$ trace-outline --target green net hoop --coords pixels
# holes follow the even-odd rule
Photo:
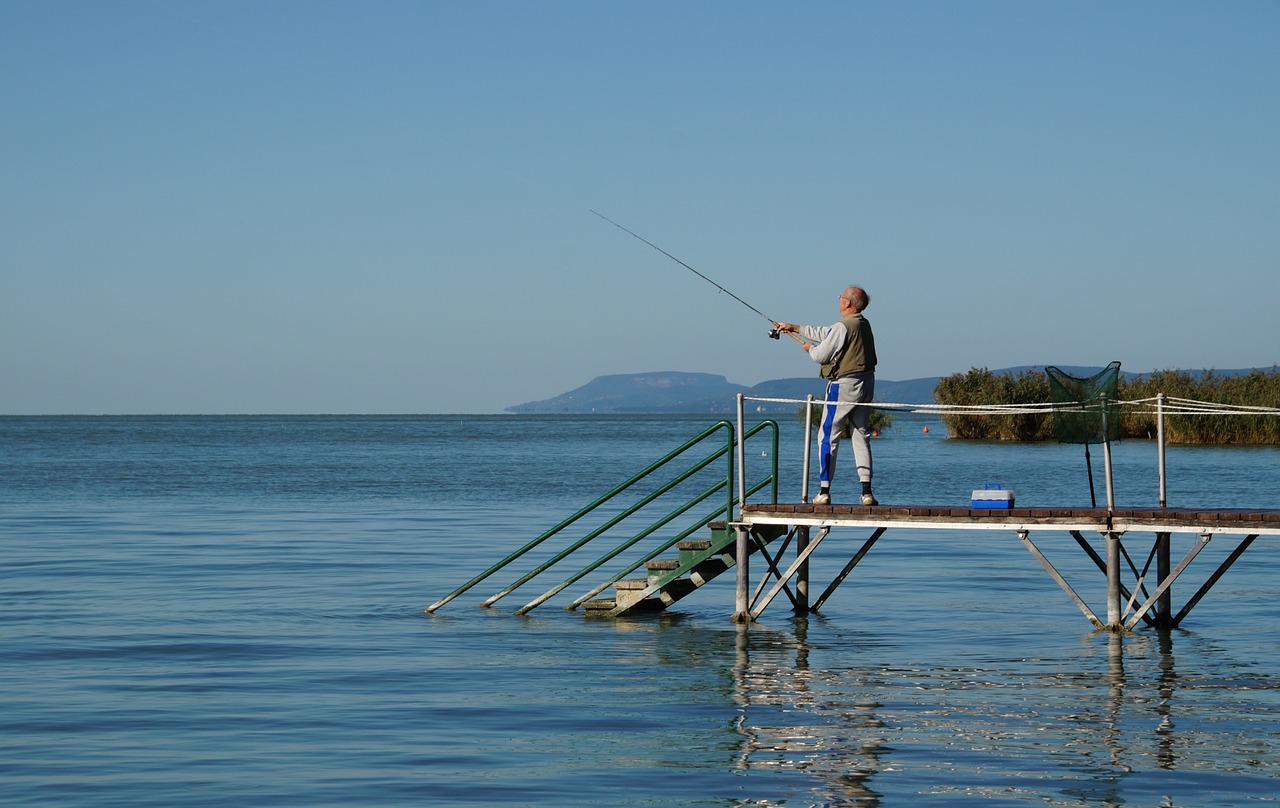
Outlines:
[[[1045,367],[1052,404],[1066,406],[1054,409],[1054,424],[1058,441],[1062,443],[1100,443],[1119,439],[1118,384],[1120,362],[1114,361],[1098,374],[1084,378],[1071,375],[1056,367]]]

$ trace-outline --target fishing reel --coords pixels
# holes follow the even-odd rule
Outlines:
[[[780,339],[780,331],[776,328],[774,328],[769,331],[768,335],[770,339],[776,340]]]

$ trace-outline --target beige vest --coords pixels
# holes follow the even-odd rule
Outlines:
[[[822,365],[820,371],[821,377],[832,380],[856,373],[874,372],[877,361],[873,335],[870,323],[859,313],[854,313],[841,321],[846,329],[848,335],[844,346],[836,353],[831,362]]]

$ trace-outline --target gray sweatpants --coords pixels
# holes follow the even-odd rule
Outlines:
[[[869,428],[870,408],[858,404],[869,403],[874,395],[874,374],[869,372],[846,376],[828,383],[825,401],[838,403],[825,405],[821,421],[819,448],[820,473],[819,477],[822,487],[827,487],[833,478],[839,441],[846,433],[851,437],[859,481],[870,484],[872,477],[872,460]]]

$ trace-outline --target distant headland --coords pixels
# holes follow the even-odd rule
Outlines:
[[[721,375],[691,372],[661,371],[657,372],[599,376],[582,386],[550,399],[525,403],[505,408],[507,412],[521,414],[646,413],[670,414],[731,413],[735,407],[735,397],[739,393],[754,397],[802,399],[811,394],[821,398],[825,389],[825,381],[817,377],[775,379],[748,386],[732,383]],[[879,401],[910,404],[934,402],[933,391],[942,377],[928,377],[904,381],[876,380],[876,397]],[[789,413],[795,411],[797,405],[788,403],[753,402],[752,411],[766,413]]]
[[[694,372],[660,371],[656,372],[598,376],[588,383],[553,398],[510,406],[504,411],[519,414],[649,413],[656,414],[724,414],[733,412],[737,393],[753,397],[799,400],[810,394],[822,398],[826,382],[817,377],[775,379],[748,386],[732,383],[721,375]],[[943,377],[936,376],[899,381],[876,379],[876,401],[910,404],[935,403],[934,391]],[[753,413],[793,413],[797,406],[791,403],[753,402]],[[1067,372],[1085,377],[1099,372],[1103,367],[1058,365]],[[995,374],[1016,374],[1028,371],[1043,370],[1043,366],[1021,366],[991,371]],[[1247,375],[1252,369],[1212,371],[1219,376]],[[1130,379],[1144,375],[1122,371],[1123,378]]]

